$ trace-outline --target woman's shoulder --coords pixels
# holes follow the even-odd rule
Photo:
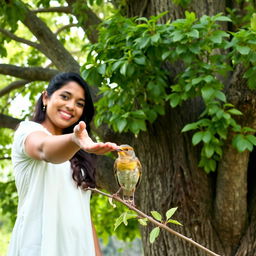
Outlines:
[[[16,131],[16,133],[22,132],[22,131],[26,133],[30,131],[43,131],[49,134],[50,134],[48,130],[41,124],[33,121],[25,120],[26,121],[21,121]]]

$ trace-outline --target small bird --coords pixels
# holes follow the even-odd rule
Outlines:
[[[117,182],[120,187],[116,194],[118,194],[122,189],[123,196],[123,200],[128,203],[135,205],[134,200],[134,193],[140,182],[141,178],[142,171],[142,167],[140,162],[138,158],[136,156],[134,150],[131,146],[127,145],[121,145],[119,150],[117,150],[118,152],[118,157],[115,161],[114,166],[115,175]]]

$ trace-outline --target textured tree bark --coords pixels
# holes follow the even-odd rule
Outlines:
[[[9,116],[3,115],[5,114],[0,114],[0,127],[3,128],[16,129],[17,125],[19,124],[20,120]]]
[[[155,124],[149,127],[147,133],[141,134],[134,142],[136,150],[140,159],[143,164],[143,176],[141,185],[138,191],[139,198],[137,198],[140,209],[148,214],[153,210],[158,210],[164,217],[166,211],[170,208],[178,206],[178,211],[173,218],[182,222],[183,227],[173,226],[174,229],[189,237],[217,253],[222,254],[224,252],[219,239],[214,229],[212,221],[211,202],[214,195],[212,188],[213,181],[211,176],[207,176],[205,172],[201,170],[197,167],[198,161],[198,152],[191,144],[191,140],[187,134],[181,134],[180,130],[198,111],[199,107],[197,103],[193,101],[193,104],[187,105],[181,108],[172,110],[164,116],[158,119]],[[145,255],[164,255],[191,256],[206,255],[194,247],[163,231],[155,243],[152,246],[149,241],[149,233],[152,227],[150,226],[142,229],[142,236]],[[187,115],[187,106],[191,112],[189,119]]]
[[[152,210],[158,210],[164,215],[167,209],[176,206],[180,206],[176,218],[183,223],[184,227],[176,229],[217,253],[228,256],[239,255],[255,255],[255,238],[256,224],[252,221],[256,221],[255,210],[252,205],[255,200],[248,201],[248,171],[249,153],[245,152],[241,154],[236,151],[228,140],[224,149],[224,154],[216,174],[207,175],[196,166],[199,159],[197,151],[191,144],[189,136],[180,133],[183,126],[198,116],[194,115],[200,113],[200,106],[196,104],[190,104],[179,109],[171,110],[166,116],[159,118],[155,124],[149,127],[147,133],[143,133],[134,141],[135,147],[143,164],[143,176],[138,203],[143,211],[148,213]],[[247,89],[246,83],[243,79],[244,70],[238,66],[226,88],[230,101],[239,109],[245,113],[238,123],[246,126],[255,127],[256,114],[255,101],[255,93]],[[153,256],[158,255],[189,255],[206,255],[163,232],[155,244],[151,245],[149,241],[149,233],[152,227],[147,227],[141,230],[145,255]],[[184,17],[184,9],[180,6],[176,6],[172,1],[162,0],[153,1],[149,0],[140,1],[130,0],[127,4],[127,16],[147,16],[156,15],[165,11],[170,11],[159,22],[164,22],[168,19],[175,19]],[[214,15],[220,12],[225,13],[225,1],[200,0],[190,2],[187,9],[196,12],[197,16],[208,15]]]
[[[59,71],[55,69],[50,69],[38,67],[28,67],[30,68],[15,66],[16,65],[4,64],[0,64],[0,74],[8,75],[19,78],[31,81],[48,81],[55,75],[60,72],[61,71]]]

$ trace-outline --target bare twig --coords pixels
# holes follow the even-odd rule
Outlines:
[[[166,230],[170,233],[190,243],[209,254],[210,255],[216,256],[220,256],[220,255],[215,253],[207,248],[201,245],[190,238],[187,237],[175,231],[167,226],[167,225],[156,220],[150,216],[141,211],[132,205],[127,203],[115,194],[114,195],[108,194],[95,188],[87,188],[87,190],[91,190],[92,191],[108,197],[113,199],[121,203],[127,207],[131,210],[137,213],[140,217],[148,219],[148,221],[149,221],[155,225]]]

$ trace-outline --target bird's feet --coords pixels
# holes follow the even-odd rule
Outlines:
[[[114,197],[120,197],[119,194],[121,190],[121,188],[119,188],[117,192],[111,195]]]

